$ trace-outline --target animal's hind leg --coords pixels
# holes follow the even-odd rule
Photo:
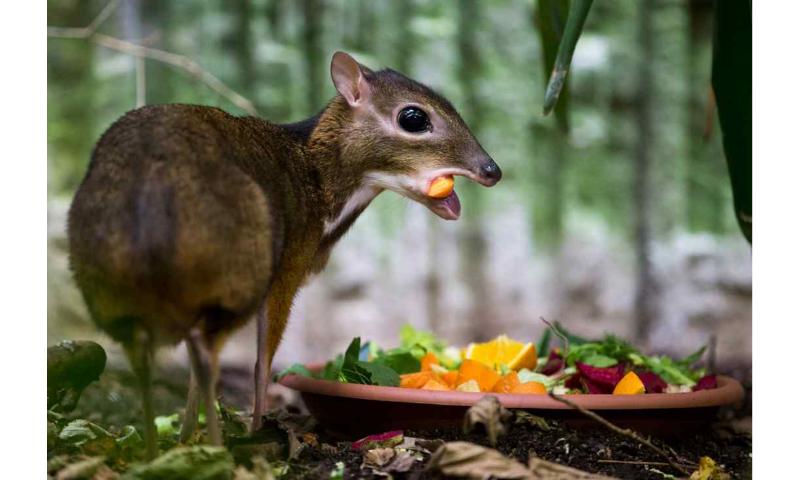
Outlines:
[[[199,410],[199,405],[201,398],[201,394],[195,373],[194,368],[190,368],[190,379],[184,418],[180,433],[180,442],[185,443],[189,440],[196,430]]]
[[[262,427],[262,418],[268,407],[267,403],[267,391],[272,361],[280,342],[287,323],[292,303],[296,290],[295,286],[288,286],[284,288],[272,291],[269,297],[260,311],[258,317],[258,338],[257,359],[255,371],[255,402],[251,428],[254,433]]]
[[[187,341],[190,358],[200,395],[203,400],[206,413],[206,422],[209,440],[211,444],[221,446],[222,442],[219,420],[216,413],[216,377],[214,364],[211,351],[205,338],[200,329],[194,328],[190,331]]]
[[[157,435],[154,417],[152,383],[152,367],[153,355],[152,342],[149,333],[143,330],[138,330],[134,336],[134,344],[126,349],[130,361],[139,381],[142,398],[142,404],[144,416],[144,427],[146,450],[146,459],[151,460],[157,456]]]
[[[255,395],[254,409],[251,426],[251,431],[254,432],[260,429],[262,425],[262,418],[267,406],[267,391],[270,369],[269,362],[266,357],[270,355],[265,351],[266,347],[267,325],[268,320],[266,300],[259,310],[257,316],[257,358],[254,371]]]

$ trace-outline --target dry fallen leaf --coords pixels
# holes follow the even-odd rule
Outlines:
[[[467,442],[448,442],[438,449],[432,456],[428,464],[427,469],[438,471],[447,476],[479,480],[492,478],[497,479],[535,479],[533,475],[523,464],[505,456],[496,450],[491,449]]]
[[[511,412],[504,408],[496,396],[484,396],[468,409],[465,416],[464,423],[464,432],[467,433],[473,429],[475,425],[482,424],[486,430],[489,441],[492,446],[496,445],[498,436],[502,435],[506,432],[506,428],[504,424],[512,416]]]
[[[387,447],[388,448],[378,448],[364,451],[362,468],[369,468],[382,473],[407,472],[417,460],[413,454],[403,449]]]
[[[700,460],[698,469],[691,475],[690,480],[728,480],[732,477],[727,473],[712,459],[710,457],[704,456]]]
[[[614,480],[614,477],[610,477],[591,473],[534,457],[529,459],[529,469],[533,475],[538,480]]]

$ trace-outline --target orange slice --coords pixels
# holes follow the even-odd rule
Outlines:
[[[432,371],[431,365],[440,365],[437,356],[432,352],[427,352],[421,359],[421,371]]]
[[[524,383],[521,383],[512,388],[511,393],[518,394],[546,394],[547,392],[546,388],[543,383],[537,382],[528,382]]]
[[[502,363],[515,371],[524,368],[534,369],[536,365],[537,359],[537,354],[535,346],[529,342],[525,344],[509,338],[505,335],[501,335],[496,338],[488,342],[480,343],[471,343],[466,349],[463,354],[464,358],[478,361],[487,366],[497,369]]]
[[[425,383],[422,387],[423,390],[430,390],[447,391],[452,390],[448,386],[436,379],[431,379]]]
[[[454,188],[454,181],[453,176],[441,176],[433,180],[429,187],[428,196],[432,198],[439,198],[437,199],[445,198],[450,195]]]
[[[613,391],[613,395],[630,395],[645,394],[645,386],[639,377],[632,371],[629,372],[618,382]]]
[[[456,382],[458,378],[458,371],[449,371],[441,376],[441,380],[451,388],[456,388]]]
[[[407,388],[422,388],[428,381],[436,379],[436,376],[433,372],[427,371],[425,372],[420,372],[405,374],[400,375],[400,387]]]
[[[492,391],[496,393],[511,393],[514,387],[520,384],[517,373],[512,371],[502,377],[493,387]]]
[[[462,362],[458,372],[457,379],[455,383],[459,385],[470,380],[475,380],[478,384],[481,392],[487,392],[491,391],[493,387],[501,378],[493,369],[488,367],[482,363],[474,360],[467,359]]]
[[[469,380],[457,386],[456,390],[460,392],[471,392],[476,393],[481,391],[478,383],[474,380]]]

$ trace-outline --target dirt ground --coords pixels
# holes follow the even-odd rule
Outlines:
[[[659,479],[680,477],[675,471],[636,441],[616,434],[602,427],[577,430],[554,420],[547,420],[547,428],[525,424],[511,424],[507,434],[500,437],[495,449],[526,464],[531,455],[586,471],[626,479]],[[751,478],[751,396],[750,367],[722,367],[719,372],[734,376],[742,381],[747,392],[746,399],[739,405],[721,411],[718,421],[707,430],[665,439],[653,438],[654,443],[692,461],[697,461],[702,455],[711,457],[735,478]],[[108,369],[99,381],[88,387],[75,411],[70,414],[69,418],[84,418],[113,429],[131,424],[141,428],[140,409],[132,375],[125,369]],[[343,478],[387,478],[375,476],[372,470],[362,467],[362,453],[351,449],[351,442],[338,440],[318,426],[313,432],[321,448],[303,448],[296,458],[286,463],[285,474],[280,478],[331,478],[331,472],[344,465]],[[156,385],[156,412],[165,415],[181,411],[185,396],[183,380],[189,376],[183,371],[160,372]],[[250,395],[248,388],[251,373],[242,371],[227,371],[223,373],[222,398],[225,403],[246,411],[249,407]],[[477,430],[465,435],[458,427],[428,431],[404,431],[406,436],[447,441],[462,440],[489,447],[485,432]],[[408,472],[394,473],[394,478],[422,479],[439,478],[435,472],[425,470],[427,458],[415,463]],[[303,408],[295,396],[288,395],[286,408],[294,412],[302,412]]]

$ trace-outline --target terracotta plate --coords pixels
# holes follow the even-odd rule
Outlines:
[[[297,375],[287,375],[278,382],[300,392],[307,409],[330,431],[346,436],[374,433],[395,429],[426,429],[461,425],[465,410],[486,394],[482,393],[432,391],[424,390],[351,384],[315,379]],[[650,433],[671,434],[701,427],[715,420],[719,407],[740,401],[745,394],[738,380],[724,376],[718,376],[718,389],[687,393],[635,395],[631,396],[607,395],[566,395],[573,402],[591,410],[624,427],[634,428]],[[577,427],[587,426],[593,423],[573,409],[545,395],[521,394],[495,394],[506,408],[527,410],[536,415],[564,420]]]

